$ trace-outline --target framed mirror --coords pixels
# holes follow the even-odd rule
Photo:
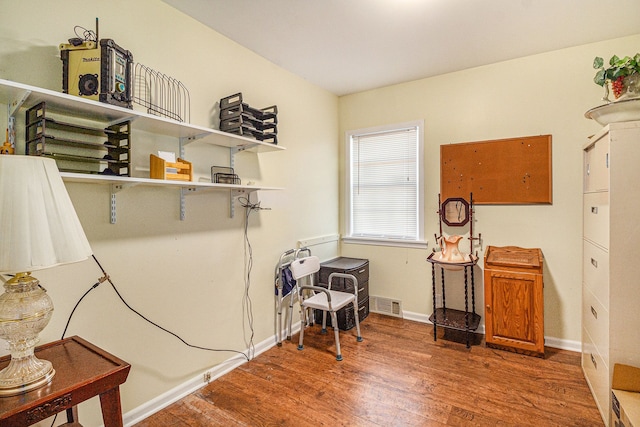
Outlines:
[[[468,223],[470,217],[469,212],[469,203],[462,198],[447,198],[442,204],[440,213],[443,222],[449,226],[462,226]]]

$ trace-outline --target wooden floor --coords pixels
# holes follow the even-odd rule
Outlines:
[[[333,334],[320,335],[318,325],[305,332],[305,349],[297,351],[297,335],[281,347],[275,347],[160,412],[139,423],[137,427],[160,426],[487,426],[599,426],[603,424],[580,368],[578,353],[548,348],[544,359],[486,348],[482,342],[468,349],[454,337],[433,341],[433,326],[372,313],[361,325],[364,342],[356,343],[355,329],[341,333],[344,361],[335,361]]]

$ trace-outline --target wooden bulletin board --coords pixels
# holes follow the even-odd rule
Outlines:
[[[461,197],[467,200],[472,192],[474,204],[552,204],[552,182],[551,135],[536,136],[499,140],[441,145],[441,201],[451,197]]]

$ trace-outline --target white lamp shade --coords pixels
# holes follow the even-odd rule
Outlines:
[[[54,266],[83,260],[93,254],[54,160],[38,156],[0,155],[0,273],[29,272]]]

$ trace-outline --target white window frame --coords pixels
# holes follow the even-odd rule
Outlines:
[[[424,239],[424,145],[423,141],[424,127],[423,120],[347,131],[345,137],[345,163],[344,196],[344,219],[345,233],[343,237],[343,242],[347,243],[406,247],[427,248],[427,243]],[[370,134],[403,130],[401,129],[415,128],[417,137],[417,151],[416,155],[417,169],[417,196],[416,211],[417,231],[414,239],[396,239],[379,236],[364,237],[360,236],[353,236],[352,197],[352,147],[353,137]]]

